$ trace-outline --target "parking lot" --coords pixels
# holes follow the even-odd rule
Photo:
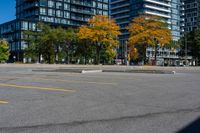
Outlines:
[[[179,132],[194,121],[200,119],[200,72],[179,72],[175,74],[126,73],[118,72],[87,73],[83,74],[80,73],[66,72],[33,71],[34,67],[3,67],[0,67],[0,133],[134,133],[168,133]]]

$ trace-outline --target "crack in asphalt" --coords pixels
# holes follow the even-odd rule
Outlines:
[[[145,114],[141,115],[133,116],[127,116],[115,118],[109,119],[103,119],[91,120],[75,121],[70,122],[66,123],[52,123],[41,125],[22,126],[16,127],[0,127],[0,132],[3,131],[21,130],[30,129],[39,129],[51,127],[63,127],[61,126],[70,127],[79,126],[81,125],[95,123],[102,123],[109,122],[120,121],[136,119],[141,119],[146,118],[159,116],[169,114],[187,113],[196,112],[200,112],[200,107],[196,107],[198,108],[188,109],[183,109],[170,111],[162,112],[158,112]]]
[[[16,78],[10,78],[6,79],[1,79],[0,81],[3,81],[3,83],[9,83],[10,81],[14,81],[18,79]]]

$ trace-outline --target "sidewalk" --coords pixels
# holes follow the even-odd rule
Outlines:
[[[128,72],[147,71],[168,71],[185,72],[200,72],[200,67],[169,67],[151,66],[129,66],[111,65],[75,65],[57,64],[0,64],[0,68],[25,68],[35,70],[52,70],[56,71],[75,70],[102,70],[106,72],[123,72]]]

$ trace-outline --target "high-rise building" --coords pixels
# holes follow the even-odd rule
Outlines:
[[[93,16],[96,15],[109,15],[109,0],[16,0],[16,20],[11,21],[0,25],[0,38],[4,38],[8,40],[9,42],[11,53],[10,60],[21,61],[23,61],[23,50],[26,46],[27,47],[25,42],[23,40],[22,30],[36,30],[36,23],[41,22],[50,24],[52,26],[73,27],[77,27],[86,24],[87,20]]]
[[[127,49],[126,45],[125,45],[129,35],[127,29],[126,29],[129,24],[130,23],[132,18],[131,15],[131,5],[130,0],[111,0],[111,7],[110,5],[111,13],[111,18],[117,21],[115,22],[120,26],[120,30],[122,34],[119,36],[120,44],[119,48],[118,49],[118,58],[126,58],[123,56],[127,56],[124,54]]]
[[[182,0],[182,20],[183,18],[182,23],[182,31],[187,32],[194,31],[199,25],[200,27],[200,0]]]
[[[174,41],[178,41],[180,37],[180,0],[111,0],[111,15],[113,19],[114,18],[121,28],[122,35],[119,37],[121,44],[119,48],[119,58],[124,59],[126,60],[127,56],[127,46],[126,42],[128,38],[129,34],[126,28],[133,18],[138,16],[141,14],[145,14],[158,16],[162,18],[165,22],[169,24],[169,29],[171,30],[172,36]],[[149,49],[152,53],[153,49]],[[149,53],[148,50],[147,53]]]
[[[44,22],[48,22],[52,24],[62,24],[66,26],[66,25],[79,26],[85,24],[88,19],[92,17],[91,16],[99,14],[100,15],[108,15],[109,6],[108,4],[108,0],[16,0],[16,18],[19,19],[23,18],[24,19],[31,19],[37,21]]]

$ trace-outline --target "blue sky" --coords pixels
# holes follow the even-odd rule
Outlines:
[[[11,20],[15,19],[15,0],[0,0],[0,24]]]

